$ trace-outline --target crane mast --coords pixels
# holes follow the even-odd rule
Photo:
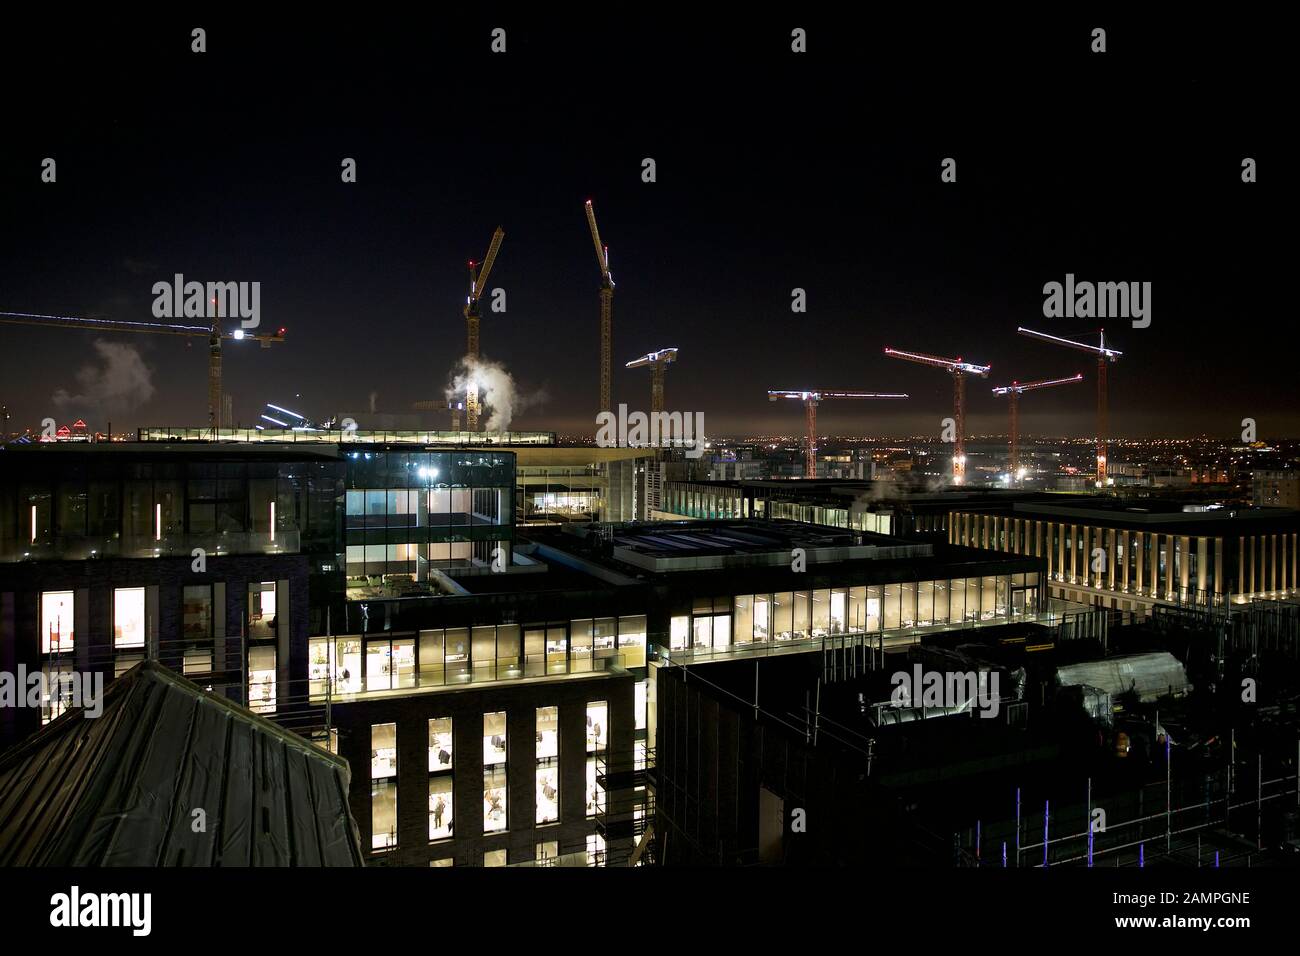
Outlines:
[[[468,263],[470,278],[470,290],[464,310],[467,327],[467,356],[471,361],[471,381],[467,384],[465,398],[467,427],[469,431],[477,431],[480,409],[477,383],[472,381],[473,369],[480,357],[480,343],[479,338],[480,312],[479,303],[504,237],[504,230],[499,226],[493,234],[488,250],[480,266],[472,260]]]
[[[961,357],[951,358],[923,353],[902,351],[885,347],[886,356],[941,369],[952,375],[954,388],[954,421],[955,431],[952,467],[953,480],[955,484],[964,484],[966,459],[964,442],[965,436],[965,380],[968,374],[986,378],[992,367],[963,361]]]
[[[777,401],[781,399],[789,399],[802,401],[805,408],[806,431],[805,466],[805,478],[816,478],[817,444],[817,408],[821,401],[829,399],[908,399],[908,395],[904,393],[882,393],[865,391],[832,389],[792,390],[767,390],[769,401]]]
[[[1082,381],[1083,377],[1082,372],[1071,377],[1022,383],[1014,382],[1007,386],[994,387],[991,391],[995,395],[1008,397],[1010,418],[1009,440],[1010,444],[1009,467],[1010,480],[1015,483],[1021,479],[1019,464],[1019,432],[1018,413],[1019,395],[1029,391]]]
[[[1108,477],[1108,441],[1109,433],[1108,398],[1108,365],[1117,361],[1123,353],[1106,346],[1104,329],[1098,330],[1099,340],[1098,346],[1018,326],[1017,333],[1056,345],[1086,352],[1095,356],[1097,364],[1097,422],[1096,483],[1099,488],[1105,487]]]
[[[612,376],[612,308],[614,285],[610,271],[608,247],[602,244],[591,199],[585,202],[585,210],[601,274],[601,283],[599,291],[600,311],[599,325],[600,339],[600,388],[598,412],[611,410]]]
[[[10,312],[0,312],[0,323],[52,328],[63,328],[115,332],[176,335],[190,338],[206,337],[209,341],[208,388],[208,425],[214,433],[222,427],[222,342],[227,339],[257,341],[264,348],[283,342],[286,330],[282,327],[272,334],[253,334],[242,329],[223,331],[214,317],[210,325],[174,325],[157,322],[148,322]]]
[[[625,368],[650,367],[652,377],[651,402],[651,411],[653,415],[664,411],[664,391],[665,371],[668,364],[676,361],[679,350],[675,347],[658,350],[626,363]]]

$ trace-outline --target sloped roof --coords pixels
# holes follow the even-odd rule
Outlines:
[[[0,757],[0,866],[362,866],[359,836],[347,802],[350,776],[347,762],[239,706],[211,694],[155,662],[145,660],[108,686],[103,695],[101,717],[89,718],[82,709],[72,710]],[[195,809],[205,810],[206,827],[195,833]]]

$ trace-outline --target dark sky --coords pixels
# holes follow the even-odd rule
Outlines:
[[[1282,258],[1284,164],[1281,29],[1262,20],[1140,23],[1119,14],[1056,17],[927,13],[911,21],[767,14],[710,18],[689,8],[620,21],[613,6],[457,20],[434,10],[381,22],[320,12],[304,23],[199,19],[15,24],[0,41],[7,103],[0,175],[0,310],[149,320],[157,279],[261,281],[263,324],[288,327],[288,342],[271,350],[230,342],[224,376],[240,421],[252,422],[266,400],[321,417],[346,408],[406,411],[414,400],[439,397],[464,347],[465,260],[481,257],[498,223],[507,235],[490,284],[507,290],[508,312],[483,315],[482,351],[505,364],[534,402],[513,427],[593,431],[597,397],[597,267],[581,205],[592,196],[615,275],[615,400],[646,408],[650,376],[619,366],[655,347],[682,349],[668,377],[668,407],[703,412],[711,434],[801,430],[799,407],[767,403],[766,388],[853,387],[910,392],[911,402],[824,404],[824,432],[936,433],[950,409],[951,382],[945,374],[882,357],[886,344],[992,364],[990,380],[970,383],[970,432],[1005,429],[995,383],[1084,372],[1089,381],[1025,398],[1022,427],[1036,433],[1091,435],[1095,394],[1089,357],[1017,337],[1017,324],[1068,335],[1097,328],[1097,320],[1043,318],[1042,283],[1065,278],[1153,282],[1151,328],[1107,322],[1112,343],[1126,353],[1111,377],[1112,430],[1119,435],[1235,434],[1249,415],[1267,437],[1300,436],[1292,351],[1294,312],[1279,300],[1292,263]],[[20,424],[71,417],[51,398],[59,388],[79,393],[78,371],[101,362],[91,333],[0,326],[0,397]],[[139,348],[155,392],[144,404],[74,409],[92,425],[201,424],[206,418],[206,343],[161,336],[101,336]],[[791,27],[809,30],[809,53],[789,52]],[[1089,53],[1091,27],[1108,27],[1106,54]],[[489,53],[490,28],[507,28],[507,54]],[[207,27],[208,53],[191,54],[189,30]],[[807,289],[808,314],[790,313],[791,288]],[[57,184],[39,182],[42,157],[57,158]],[[1260,182],[1240,182],[1244,156],[1258,159]],[[957,159],[958,183],[940,183],[940,160]],[[357,159],[358,183],[340,182],[341,158]],[[641,182],[641,158],[656,159],[658,182]]]

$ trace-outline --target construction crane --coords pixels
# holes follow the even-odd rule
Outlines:
[[[504,230],[499,226],[493,234],[488,250],[480,265],[471,259],[468,264],[471,283],[464,310],[467,327],[467,355],[475,364],[480,357],[479,338],[479,327],[480,319],[479,302],[504,237]],[[480,409],[477,384],[472,381],[467,385],[465,398],[467,425],[468,431],[477,431]]]
[[[255,340],[264,348],[284,341],[286,330],[282,327],[272,334],[255,334],[242,328],[226,331],[220,327],[216,318],[207,326],[172,325],[158,322],[143,322],[9,312],[0,312],[0,323],[27,325],[50,328],[65,328],[114,332],[166,334],[188,337],[205,337],[209,338],[208,425],[214,432],[221,427],[222,385],[222,340]]]
[[[614,283],[609,267],[609,247],[602,244],[591,199],[585,202],[585,210],[601,273],[601,285],[599,290],[600,306],[600,394],[598,412],[611,410],[611,395],[612,377],[611,366],[612,344],[612,306]]]
[[[964,446],[965,430],[965,380],[967,376],[973,374],[983,378],[987,376],[992,367],[965,362],[961,357],[949,358],[920,353],[901,351],[886,347],[884,351],[887,356],[942,369],[952,375],[954,383],[954,418],[955,432],[952,468],[954,484],[963,484],[965,475],[965,450]]]
[[[1104,329],[1098,330],[1099,340],[1098,346],[1036,331],[1018,326],[1017,333],[1053,344],[1087,352],[1097,357],[1097,448],[1096,481],[1098,488],[1106,486],[1108,469],[1108,417],[1107,364],[1116,362],[1123,353],[1106,347]]]
[[[883,393],[847,390],[820,389],[812,390],[777,390],[767,391],[769,402],[784,399],[800,400],[804,403],[807,427],[806,445],[805,478],[816,478],[817,445],[816,440],[816,426],[817,406],[821,401],[829,399],[908,399],[908,395],[904,393]]]
[[[625,364],[626,368],[650,367],[652,376],[651,409],[652,414],[662,412],[664,407],[664,381],[666,365],[675,361],[679,350],[674,347],[651,352]]]
[[[992,391],[995,396],[1009,396],[1010,422],[1010,430],[1009,434],[1010,446],[1009,471],[1011,482],[1018,482],[1021,477],[1019,466],[1019,435],[1018,412],[1019,395],[1032,390],[1079,382],[1084,376],[1080,373],[1070,377],[1021,383],[1014,382],[1007,386],[994,387]]]

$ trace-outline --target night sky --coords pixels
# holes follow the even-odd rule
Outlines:
[[[910,392],[911,402],[824,404],[820,418],[825,433],[936,434],[952,406],[946,374],[882,357],[884,345],[992,364],[990,379],[970,382],[969,432],[1005,430],[1005,408],[989,386],[1083,371],[1088,381],[1025,398],[1021,428],[1035,434],[1092,435],[1095,396],[1091,359],[1016,336],[1017,324],[1065,335],[1097,329],[1097,320],[1043,318],[1043,283],[1065,279],[1153,282],[1151,328],[1105,322],[1112,344],[1126,353],[1111,375],[1112,432],[1120,436],[1235,434],[1253,416],[1263,437],[1300,436],[1292,351],[1294,310],[1279,294],[1292,271],[1281,255],[1286,162],[1278,141],[1293,118],[1282,97],[1282,31],[1262,20],[1142,24],[1117,14],[1055,18],[927,14],[910,21],[766,14],[739,20],[646,8],[635,21],[597,10],[455,19],[433,10],[382,22],[322,9],[301,24],[211,19],[14,24],[0,40],[7,105],[0,159],[0,310],[151,320],[152,284],[182,272],[188,279],[261,281],[263,326],[288,328],[288,342],[272,349],[228,342],[224,377],[239,421],[251,424],[267,400],[322,418],[342,410],[409,411],[412,401],[439,398],[464,347],[465,260],[482,256],[497,224],[507,235],[489,286],[507,290],[508,312],[483,314],[482,352],[506,365],[531,401],[512,427],[594,432],[599,272],[582,208],[593,197],[615,277],[615,400],[647,408],[650,375],[620,365],[656,347],[680,347],[667,387],[669,409],[702,412],[712,435],[802,430],[799,406],[767,403],[766,388],[848,387]],[[0,326],[0,396],[19,425],[83,416],[92,427],[206,423],[206,343],[161,336],[98,336],[138,348],[154,392],[148,400],[55,405],[55,391],[85,392],[78,371],[101,362],[93,333]],[[491,27],[507,28],[507,54],[489,53]],[[790,53],[792,27],[809,30],[809,53]],[[1089,52],[1092,27],[1108,27],[1106,54]],[[192,26],[207,28],[208,53],[190,53]],[[791,314],[791,288],[807,289],[808,314]],[[958,183],[940,183],[940,160],[957,159]],[[39,182],[43,157],[57,159],[57,184]],[[1259,183],[1241,183],[1244,156],[1258,160]],[[358,183],[340,182],[342,158],[357,159]],[[641,182],[641,158],[656,159],[658,182]]]

